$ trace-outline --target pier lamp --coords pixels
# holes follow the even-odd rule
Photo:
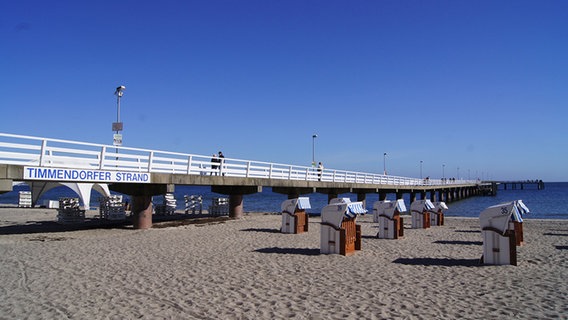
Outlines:
[[[422,174],[422,170],[423,162],[424,161],[420,160],[420,178],[421,180],[423,175]]]
[[[122,144],[122,138],[119,132],[123,130],[123,124],[120,120],[120,101],[126,87],[122,85],[118,87],[117,87],[114,94],[117,96],[117,120],[112,126],[112,131],[116,132],[114,139],[114,145],[118,146]]]
[[[442,164],[442,179],[446,178],[445,177],[445,164]]]
[[[386,158],[387,154],[386,151],[383,155],[383,171],[384,173],[382,174],[387,175],[386,166]]]
[[[317,134],[313,134],[312,137],[312,167],[314,167],[316,166],[315,157],[315,139],[318,137]]]

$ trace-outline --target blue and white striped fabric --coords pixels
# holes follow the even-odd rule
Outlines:
[[[523,200],[519,200],[515,201],[515,206],[516,206],[518,210],[521,215],[523,214],[530,213],[530,211],[528,207],[521,201]]]
[[[511,220],[517,222],[523,222],[523,220],[519,211],[518,207],[515,204],[512,209],[512,211]]]
[[[367,213],[367,210],[363,208],[362,203],[363,202],[355,202],[347,204],[347,209],[344,213],[346,217],[351,218],[355,217],[359,214],[363,214]]]
[[[297,205],[298,209],[303,210],[307,209],[311,209],[311,207],[310,202],[308,197],[299,197],[297,201]]]

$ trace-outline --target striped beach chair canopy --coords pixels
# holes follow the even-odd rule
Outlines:
[[[492,227],[496,228],[504,233],[509,229],[509,221],[521,222],[523,221],[522,216],[523,213],[529,212],[528,206],[527,208],[521,200],[514,201],[500,204],[489,207],[482,212],[481,211],[480,218],[479,216],[481,228],[488,227]]]
[[[445,210],[449,209],[445,202],[439,201],[441,202],[433,202],[434,206],[435,206],[435,210]]]
[[[350,198],[332,198],[329,202],[329,204],[344,203],[349,203],[351,202]]]
[[[308,197],[298,197],[300,198],[289,199],[285,200],[281,205],[281,211],[290,214],[294,214],[296,210],[296,208],[301,210],[310,209],[311,209],[311,207],[310,202]]]
[[[349,203],[338,203],[330,204],[324,207],[321,214],[322,223],[327,223],[339,228],[341,227],[341,224],[344,218],[353,218],[360,214],[364,214],[368,211],[363,208],[362,202],[351,202]]]
[[[362,215],[367,213],[367,209],[363,208],[362,202],[352,202],[347,204],[347,207],[344,213],[346,217],[351,218],[361,214]]]
[[[524,214],[530,213],[530,211],[528,207],[524,204],[522,200],[517,200],[515,201],[514,201],[517,208],[517,209],[521,215]]]
[[[311,209],[310,201],[308,197],[299,197],[297,203],[297,205],[298,209],[302,209],[303,210],[307,209]]]
[[[430,200],[426,199],[422,199],[420,200],[416,200],[411,203],[411,211],[421,212],[425,210],[431,210],[435,209],[435,207],[433,203]]]

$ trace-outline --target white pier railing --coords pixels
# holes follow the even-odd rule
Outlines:
[[[421,179],[333,169],[324,169],[320,177],[317,168],[295,165],[229,158],[224,158],[222,163],[212,162],[211,156],[199,155],[153,150],[52,139],[28,136],[0,133],[0,164],[64,168],[159,173],[166,173],[196,175],[222,175],[232,177],[238,177],[295,180],[337,182],[385,185],[447,185],[448,181],[432,179],[427,180]],[[455,184],[474,183],[476,181],[467,181],[461,180],[450,182]]]

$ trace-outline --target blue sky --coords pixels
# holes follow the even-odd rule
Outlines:
[[[121,119],[124,123],[123,140],[125,146],[207,155],[222,150],[227,157],[304,165],[311,165],[314,132],[316,159],[329,168],[381,173],[385,151],[388,174],[419,177],[422,164],[423,176],[441,177],[443,167],[446,176],[468,178],[517,179],[543,179],[547,181],[568,181],[568,1],[266,1],[19,1],[0,3],[0,132],[108,144],[112,144],[111,124],[116,120],[116,86],[127,86],[121,102]]]

